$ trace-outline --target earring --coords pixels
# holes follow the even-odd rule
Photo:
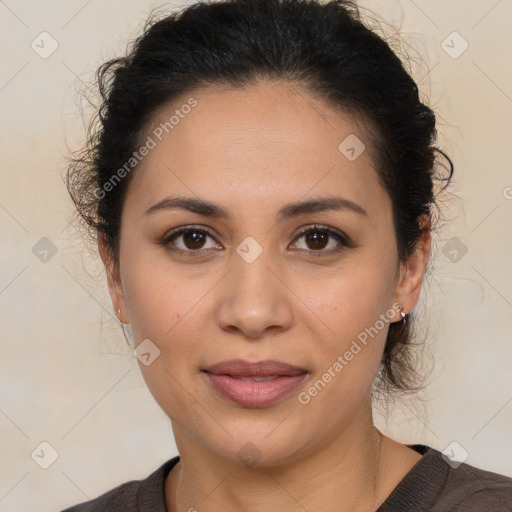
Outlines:
[[[401,309],[400,314],[402,318],[403,323],[402,324],[403,327],[405,325],[407,320],[407,316],[405,312],[404,311],[403,307],[401,305]]]

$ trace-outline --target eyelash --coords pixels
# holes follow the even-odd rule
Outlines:
[[[188,257],[193,257],[201,254],[202,250],[187,250],[175,248],[170,246],[170,243],[184,233],[192,232],[206,235],[214,239],[215,237],[208,230],[201,228],[195,228],[192,226],[186,226],[188,227],[179,228],[166,236],[158,243],[163,246],[168,250],[172,252],[176,252]],[[346,247],[350,247],[351,246],[349,238],[343,233],[336,231],[329,227],[324,226],[315,225],[304,229],[295,237],[294,242],[309,232],[315,232],[327,234]],[[315,257],[319,257],[331,255],[340,252],[343,248],[344,247],[328,250],[305,250]]]

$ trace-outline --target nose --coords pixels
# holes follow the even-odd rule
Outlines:
[[[254,261],[246,260],[237,254],[233,258],[233,265],[232,269],[219,284],[217,301],[218,307],[216,312],[218,324],[223,330],[255,340],[263,338],[268,330],[278,332],[288,330],[293,322],[292,292],[287,286],[277,263],[270,258],[264,250]]]

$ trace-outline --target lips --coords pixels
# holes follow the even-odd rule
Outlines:
[[[306,370],[289,364],[274,360],[269,360],[253,363],[241,360],[229,360],[210,366],[203,371],[208,381],[219,394],[233,402],[244,407],[264,407],[275,403],[286,397],[303,381],[307,374]]]
[[[203,371],[217,375],[228,375],[234,377],[245,378],[287,376],[299,375],[308,372],[304,369],[276,360],[266,360],[253,363],[239,359],[235,359],[221,362],[208,367]]]

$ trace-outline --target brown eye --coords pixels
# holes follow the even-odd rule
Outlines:
[[[348,246],[347,239],[344,235],[327,227],[323,228],[317,227],[316,226],[302,231],[296,239],[297,240],[303,238],[306,247],[300,248],[310,252],[329,253],[339,251],[344,246]],[[330,249],[326,249],[329,245],[332,241]]]
[[[184,245],[188,248],[192,250],[196,249],[201,249],[205,241],[205,237],[204,233],[196,231],[190,231],[182,233]]]
[[[190,227],[185,227],[172,232],[163,239],[160,244],[170,251],[183,254],[187,256],[200,255],[208,249],[217,248],[221,248],[216,242],[214,237],[209,231],[202,229]],[[319,227],[315,226],[304,230],[295,238],[295,244],[297,244],[297,240],[304,239],[304,247],[298,247],[299,249],[310,253],[316,256],[327,255],[337,252],[350,245],[348,237],[342,233],[334,230],[328,227]],[[209,247],[207,245],[209,237],[213,241]]]
[[[305,240],[309,247],[315,250],[324,249],[328,243],[330,235],[324,232],[316,231],[309,231],[305,236]]]
[[[213,240],[213,236],[208,231],[201,229],[188,227],[190,228],[182,228],[165,237],[161,244],[172,251],[181,252],[188,254],[195,252],[199,252],[206,249],[218,247],[215,243],[209,247],[205,246],[209,237]]]

